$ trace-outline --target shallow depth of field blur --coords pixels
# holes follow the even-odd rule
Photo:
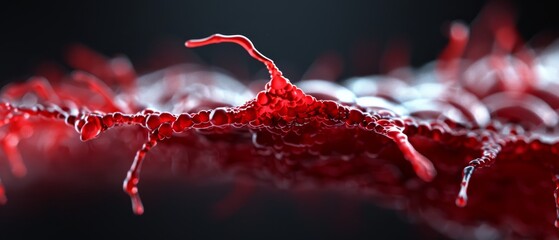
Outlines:
[[[406,63],[417,68],[435,59],[447,43],[446,32],[450,23],[456,19],[470,25],[487,3],[483,1],[453,1],[435,0],[426,2],[409,0],[395,1],[354,1],[347,3],[332,0],[318,1],[154,1],[63,1],[55,3],[22,1],[2,4],[0,12],[0,82],[2,86],[10,82],[26,80],[40,67],[56,64],[64,66],[66,49],[74,44],[81,44],[110,57],[121,54],[129,57],[141,74],[184,61],[191,61],[221,68],[244,83],[267,76],[260,63],[253,60],[238,46],[224,45],[195,49],[186,49],[183,44],[186,39],[204,37],[213,33],[242,34],[250,38],[262,53],[274,60],[287,77],[294,81],[315,77],[338,80],[357,75],[383,74],[395,67],[387,63],[388,52],[400,52]],[[111,173],[87,173],[85,183],[62,178],[50,179],[32,179],[10,190],[10,185],[17,181],[9,175],[7,163],[0,158],[0,174],[4,179],[10,199],[9,204],[0,208],[0,239],[33,236],[69,238],[136,237],[194,239],[306,239],[443,238],[437,234],[412,223],[404,215],[377,207],[366,198],[328,192],[313,192],[303,199],[290,198],[288,189],[260,188],[236,211],[225,217],[215,216],[215,209],[232,188],[234,184],[203,185],[172,181],[173,176],[160,178],[147,177],[142,180],[142,193],[146,207],[146,214],[138,217],[132,214],[128,198],[119,184],[97,183],[96,179],[108,174],[123,178],[126,170],[111,168]],[[516,14],[519,34],[530,44],[542,44],[559,36],[558,3],[539,3],[535,1],[512,1],[502,7]],[[324,62],[332,68],[320,71],[312,67]],[[131,159],[122,159],[125,167]],[[76,168],[76,175],[85,170]]]

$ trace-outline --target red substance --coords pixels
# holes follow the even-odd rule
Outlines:
[[[17,147],[20,140],[30,137],[37,131],[50,131],[55,146],[69,129],[77,130],[82,141],[91,141],[110,129],[128,125],[137,126],[148,138],[137,152],[123,185],[124,191],[131,197],[134,214],[144,213],[138,190],[141,167],[148,152],[158,144],[177,146],[192,152],[200,151],[193,136],[200,136],[216,146],[213,150],[221,155],[212,161],[224,169],[255,180],[275,182],[278,186],[305,187],[333,186],[370,192],[393,207],[402,207],[442,232],[454,237],[469,234],[481,238],[497,234],[506,237],[559,237],[558,231],[553,227],[554,205],[551,195],[555,187],[555,208],[559,216],[557,155],[559,151],[558,116],[555,110],[559,108],[558,82],[536,81],[535,57],[527,48],[514,52],[515,36],[510,27],[496,24],[496,42],[503,46],[470,64],[459,59],[467,50],[469,31],[464,24],[454,24],[451,28],[450,41],[430,77],[441,78],[440,82],[414,86],[396,79],[387,80],[368,78],[355,79],[347,84],[350,91],[338,85],[325,82],[303,82],[307,93],[286,79],[272,61],[257,51],[248,39],[239,35],[229,36],[217,34],[204,39],[186,41],[186,47],[197,47],[215,43],[228,42],[239,44],[254,58],[267,66],[271,79],[254,98],[239,106],[231,106],[210,95],[196,99],[191,107],[180,107],[191,102],[194,91],[177,99],[176,95],[161,95],[156,103],[174,102],[174,111],[143,109],[144,102],[136,101],[135,72],[124,58],[111,61],[80,47],[69,57],[76,67],[85,68],[89,73],[77,71],[67,78],[73,81],[48,81],[38,76],[25,83],[6,87],[1,96],[8,101],[0,104],[0,118],[3,124],[1,145],[15,175],[24,176],[26,171]],[[181,77],[177,70],[169,69],[162,81],[168,81],[169,87],[180,91],[180,82],[168,80]],[[26,106],[26,97],[29,93],[36,98],[31,106]],[[6,202],[4,189],[0,184],[0,202]],[[122,87],[120,95],[114,92],[114,86]],[[473,190],[470,199],[467,193],[470,183]],[[233,203],[243,196],[233,195]],[[354,94],[348,101],[347,93]]]

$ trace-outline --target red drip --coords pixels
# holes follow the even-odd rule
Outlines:
[[[142,215],[144,213],[144,209],[139,193],[137,184],[138,185],[140,177],[141,168],[146,155],[148,151],[152,148],[156,146],[157,142],[156,137],[150,134],[147,142],[143,144],[141,149],[137,151],[137,152],[131,167],[127,174],[125,181],[124,179],[123,187],[124,191],[129,195],[131,199],[133,212],[138,215]]]
[[[457,206],[461,207],[465,207],[467,205],[468,199],[467,191],[469,184],[471,178],[474,172],[477,168],[488,167],[492,165],[497,157],[498,154],[501,150],[501,146],[495,143],[494,138],[487,136],[485,141],[482,145],[482,157],[470,161],[469,165],[463,169],[462,179],[459,192],[455,202]]]
[[[475,169],[474,166],[468,166],[464,168],[463,173],[462,179],[460,187],[460,190],[457,198],[455,204],[460,207],[465,207],[467,204],[468,199],[467,192],[467,191],[471,177]]]

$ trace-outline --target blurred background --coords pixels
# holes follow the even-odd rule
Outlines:
[[[472,22],[486,4],[485,1],[458,0],[454,1],[435,0],[418,2],[411,0],[387,1],[354,1],[347,3],[331,0],[324,0],[319,3],[308,1],[173,1],[59,1],[55,3],[40,1],[19,1],[4,5],[0,10],[2,37],[0,41],[0,79],[5,82],[30,75],[38,64],[50,59],[63,64],[65,48],[74,43],[80,43],[109,56],[125,54],[141,69],[143,63],[152,60],[154,54],[197,55],[209,64],[231,69],[232,64],[247,65],[250,75],[261,69],[260,64],[248,58],[240,48],[231,45],[198,49],[194,51],[183,48],[183,42],[187,39],[204,37],[213,33],[242,34],[250,38],[263,53],[276,61],[289,78],[295,80],[301,77],[317,58],[329,54],[341,57],[343,72],[340,77],[378,73],[380,58],[392,46],[404,46],[409,52],[411,65],[419,66],[435,59],[446,43],[446,29],[451,21],[460,20],[466,23]],[[527,39],[544,32],[553,32],[559,28],[559,18],[552,10],[558,8],[554,2],[508,1],[518,15],[518,28],[522,36]]]
[[[224,45],[191,50],[184,48],[183,42],[188,39],[205,37],[213,33],[242,34],[250,38],[261,52],[275,61],[287,77],[294,81],[304,78],[317,59],[331,59],[339,68],[331,77],[339,80],[351,76],[383,73],[387,70],[381,60],[388,49],[397,49],[409,54],[409,64],[418,67],[435,59],[447,43],[446,32],[449,23],[455,20],[471,23],[487,3],[479,0],[384,1],[378,0],[342,2],[333,0],[311,1],[173,1],[169,0],[151,1],[142,0],[130,1],[86,1],[14,1],[0,6],[0,85],[27,79],[44,62],[64,63],[66,49],[73,44],[82,44],[108,56],[127,55],[140,73],[183,60],[191,60],[225,69],[243,82],[265,76],[261,65],[253,60],[238,46]],[[127,196],[121,192],[119,184],[98,184],[92,175],[86,184],[62,178],[31,180],[25,186],[8,191],[11,202],[0,209],[0,235],[4,240],[35,236],[66,238],[105,238],[120,237],[200,239],[305,239],[444,238],[409,221],[403,214],[377,208],[365,199],[329,193],[314,193],[318,205],[304,206],[297,200],[286,196],[287,191],[259,188],[251,199],[235,213],[225,219],[211,216],[211,207],[229,193],[232,185],[222,184],[201,187],[154,178],[141,183],[147,209],[145,216],[137,217],[132,214]],[[548,36],[559,36],[558,1],[508,1],[516,11],[518,31],[527,40],[542,33]],[[359,221],[343,218],[345,211],[358,212]],[[115,167],[120,175],[124,176],[126,162],[122,167]],[[7,172],[4,161],[0,161],[0,172]],[[6,182],[16,182],[6,177]]]

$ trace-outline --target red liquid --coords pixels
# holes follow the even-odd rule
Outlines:
[[[456,23],[451,29],[451,41],[430,77],[442,80],[422,85],[412,85],[399,80],[355,79],[347,84],[349,91],[341,86],[325,82],[302,82],[310,95],[286,79],[272,61],[257,51],[249,40],[242,36],[214,35],[205,39],[187,41],[186,47],[197,47],[220,42],[231,42],[241,45],[255,59],[265,64],[270,74],[270,81],[254,98],[238,106],[222,102],[211,94],[196,98],[196,91],[191,91],[178,100],[172,95],[146,93],[146,97],[154,97],[153,105],[174,102],[173,111],[144,110],[145,103],[134,99],[142,94],[134,85],[138,78],[126,60],[107,61],[84,49],[79,49],[76,65],[91,73],[76,72],[63,81],[50,82],[42,78],[34,78],[26,83],[5,88],[2,96],[9,101],[0,106],[0,115],[4,125],[2,147],[15,175],[22,176],[26,172],[18,148],[18,142],[40,131],[65,134],[70,128],[79,133],[81,141],[100,140],[106,131],[123,126],[134,126],[146,136],[145,142],[137,152],[123,185],[124,191],[130,196],[134,213],[141,215],[144,211],[138,189],[142,162],[153,147],[168,144],[181,147],[186,151],[196,152],[196,141],[210,142],[221,156],[213,160],[221,168],[257,181],[274,182],[279,186],[298,187],[331,186],[373,192],[378,198],[396,206],[397,199],[406,199],[405,209],[448,235],[463,229],[487,226],[505,236],[559,236],[552,224],[559,205],[556,155],[559,150],[557,130],[559,97],[553,90],[559,87],[557,83],[536,78],[536,57],[528,49],[512,50],[510,35],[498,36],[499,48],[472,64],[460,61],[469,39],[468,28]],[[176,91],[186,88],[171,79],[182,77],[180,70],[168,69],[163,79]],[[32,106],[25,106],[28,93],[36,97]],[[4,189],[0,186],[0,202],[6,202]],[[157,89],[159,82],[152,82],[145,90]],[[445,227],[444,222],[457,222],[459,226]],[[112,89],[118,85],[122,92],[117,95]],[[551,196],[555,187],[555,209]],[[348,99],[343,95],[348,92],[354,95]],[[120,136],[125,143],[128,136]]]

